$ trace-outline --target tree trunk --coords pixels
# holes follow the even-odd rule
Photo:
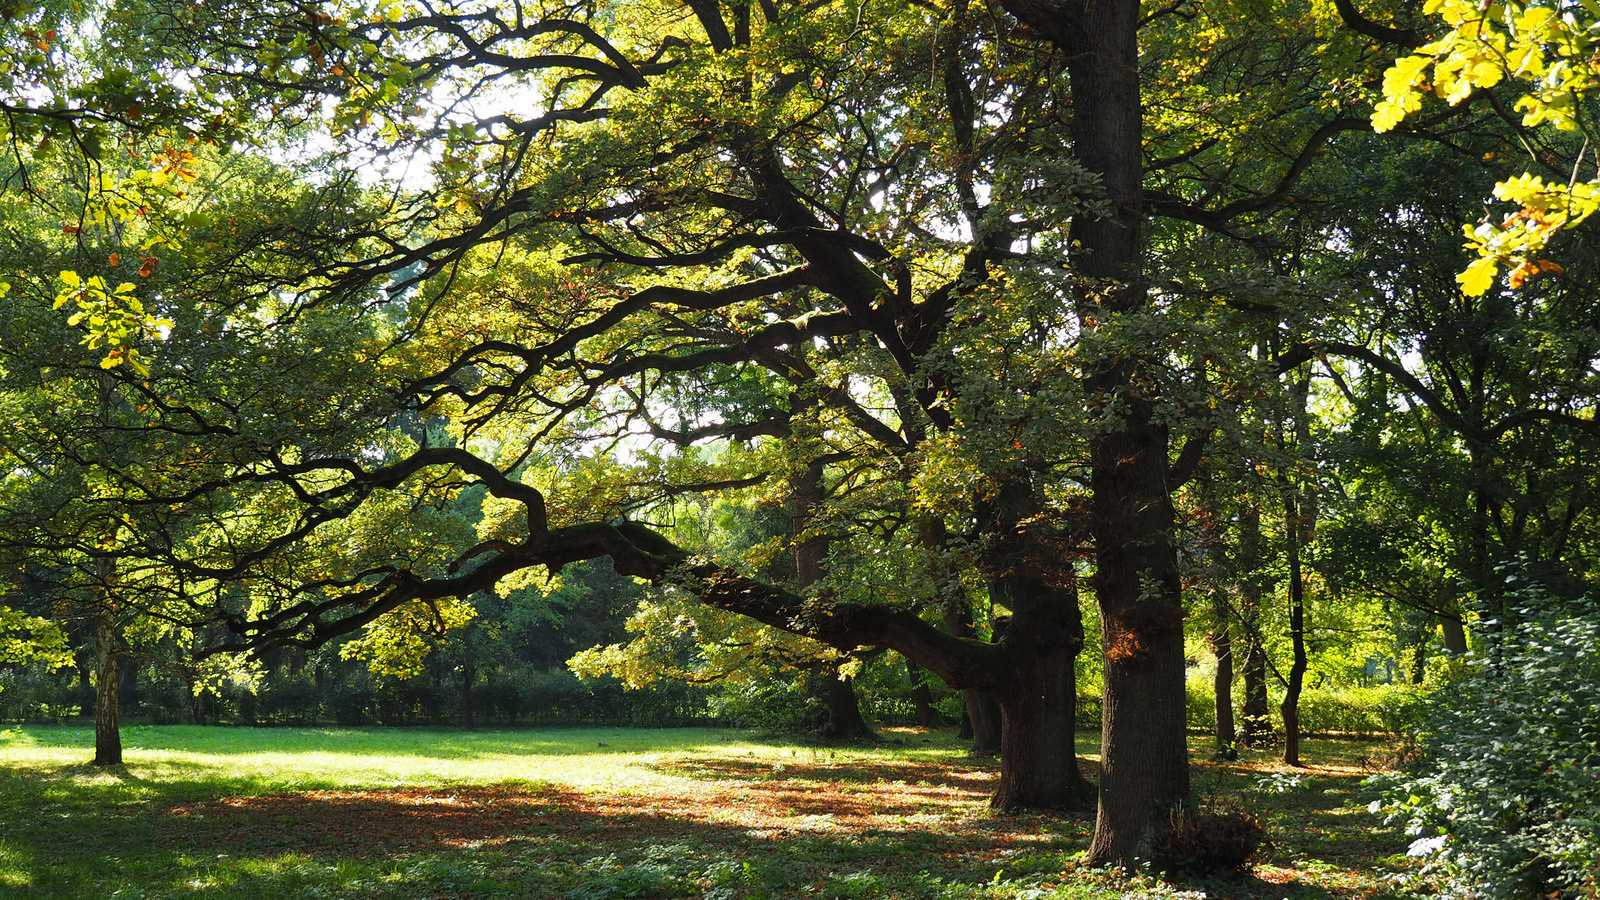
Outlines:
[[[1216,669],[1213,680],[1214,700],[1215,742],[1218,755],[1228,759],[1236,758],[1235,742],[1236,730],[1232,702],[1232,687],[1234,678],[1232,642],[1227,621],[1225,604],[1220,600],[1220,594],[1213,612],[1215,623],[1209,638],[1216,660]]]
[[[943,557],[947,535],[945,525],[941,520],[925,517],[919,524],[919,535],[928,558],[931,577],[938,593],[945,630],[952,635],[976,640],[978,636],[973,617],[971,597],[960,577]],[[1001,752],[1001,715],[998,703],[991,692],[973,688],[962,689],[967,726],[971,733],[962,735],[972,739],[971,755],[977,757],[992,756]]]
[[[124,762],[119,726],[118,664],[120,655],[120,632],[114,611],[109,608],[109,599],[102,596],[102,604],[95,614],[96,657],[95,674],[96,699],[95,716],[95,765],[120,765]]]
[[[1094,361],[1085,385],[1101,420],[1090,444],[1090,530],[1096,554],[1095,586],[1105,649],[1100,802],[1089,863],[1133,867],[1149,857],[1156,826],[1169,809],[1188,801],[1190,791],[1185,724],[1185,668],[1183,614],[1174,543],[1175,518],[1170,495],[1167,427],[1155,421],[1145,368],[1152,364],[1134,351]],[[1087,170],[1097,175],[1111,210],[1106,215],[1074,217],[1070,232],[1079,318],[1087,331],[1099,328],[1118,314],[1134,314],[1149,303],[1141,267],[1143,148],[1138,33],[1141,14],[1139,0],[1099,0],[1090,4],[1052,0],[1006,0],[1007,8],[1063,49],[1071,87],[1073,154]]]
[[[476,731],[475,719],[474,690],[477,672],[470,636],[466,636],[463,641],[464,660],[463,664],[460,690],[461,720],[462,728],[467,731]]]
[[[1289,629],[1292,652],[1292,661],[1280,710],[1284,725],[1284,763],[1300,767],[1300,733],[1298,706],[1308,665],[1305,637],[1305,605],[1302,554],[1313,538],[1317,514],[1316,487],[1314,483],[1306,484],[1303,502],[1297,494],[1299,488],[1290,472],[1284,476],[1285,548],[1288,566]],[[1309,418],[1307,411],[1311,374],[1306,368],[1295,383],[1292,392],[1297,402],[1291,410],[1291,420],[1294,430],[1294,447],[1303,455],[1310,452],[1311,443]],[[1280,445],[1288,447],[1280,432]]]
[[[1441,627],[1444,646],[1448,653],[1458,656],[1468,653],[1468,648],[1465,627],[1461,618],[1453,616],[1441,616]]]
[[[974,689],[962,691],[967,719],[970,725],[972,744],[968,754],[975,757],[988,757],[1000,754],[1003,729],[1001,707],[993,692]]]
[[[1285,501],[1287,548],[1289,575],[1288,589],[1289,601],[1289,629],[1293,658],[1286,684],[1285,694],[1280,706],[1284,730],[1284,745],[1283,760],[1287,765],[1300,766],[1300,732],[1298,714],[1298,705],[1308,664],[1305,639],[1304,602],[1300,549],[1303,526],[1299,520],[1300,510],[1292,495]]]
[[[992,807],[999,810],[1030,808],[1087,809],[1094,796],[1094,786],[1082,776],[1076,756],[1074,715],[1076,707],[1075,651],[1063,646],[1038,651],[1014,663],[1019,673],[1017,690],[999,694],[999,703],[1002,714],[1001,755],[1003,762],[1000,785],[991,800]]]
[[[1245,650],[1242,675],[1244,697],[1239,716],[1239,726],[1236,737],[1237,743],[1241,748],[1255,748],[1272,744],[1274,736],[1270,715],[1267,688],[1267,660],[1258,635],[1252,633],[1245,636]]]
[[[1076,675],[1075,664],[1083,643],[1081,614],[1075,588],[1050,586],[1015,571],[990,581],[996,602],[1013,610],[1013,617],[995,620],[996,641],[1004,646],[1014,676],[1008,688],[995,693],[1001,713],[1001,782],[990,803],[997,811],[1030,808],[1087,809],[1094,797],[1094,787],[1081,773],[1075,750]]]
[[[807,681],[808,692],[821,703],[821,712],[809,725],[809,729],[816,738],[831,743],[857,744],[879,742],[879,737],[867,724],[860,711],[858,699],[853,687],[853,679],[840,677],[836,668],[822,665],[809,675]]]
[[[932,694],[925,677],[923,670],[908,658],[906,662],[907,673],[912,686],[911,697],[919,725],[924,728],[936,728],[944,725],[942,717],[933,704]]]
[[[1271,744],[1274,737],[1267,690],[1267,659],[1261,636],[1262,597],[1269,586],[1260,571],[1264,564],[1259,510],[1247,504],[1240,515],[1240,536],[1237,556],[1239,569],[1238,587],[1241,637],[1245,645],[1243,664],[1243,695],[1236,741],[1241,748],[1253,748]]]

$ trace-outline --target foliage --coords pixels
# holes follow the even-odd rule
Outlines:
[[[1453,896],[1519,900],[1566,890],[1587,896],[1600,884],[1600,611],[1593,597],[1562,601],[1534,581],[1517,579],[1512,608],[1515,619],[1482,622],[1485,650],[1460,680],[1440,690],[1428,707],[1420,740],[1422,757],[1414,770],[1403,776],[1379,778],[1385,798],[1372,804],[1415,836],[1410,853],[1428,858],[1428,869],[1445,877]]]
[[[67,637],[58,623],[43,617],[29,615],[0,604],[0,663],[6,665],[30,662],[39,662],[52,669],[71,664],[71,657],[67,649]]]
[[[1584,102],[1600,85],[1592,59],[1600,31],[1600,6],[1589,0],[1577,3],[1543,0],[1479,3],[1474,0],[1428,0],[1424,12],[1440,17],[1447,29],[1444,35],[1396,61],[1383,77],[1383,99],[1371,115],[1375,131],[1393,130],[1407,115],[1419,112],[1426,91],[1454,106],[1508,78],[1519,80],[1524,91],[1514,104],[1525,128],[1548,124],[1562,131],[1590,130]],[[1591,180],[1578,177],[1586,161],[1580,150],[1568,181],[1550,180],[1528,173],[1502,180],[1494,189],[1495,197],[1519,207],[1501,221],[1466,226],[1467,246],[1479,255],[1457,278],[1463,292],[1474,297],[1489,292],[1501,267],[1508,269],[1508,282],[1514,289],[1542,271],[1562,272],[1562,267],[1539,256],[1556,233],[1579,225],[1600,208],[1600,169]]]

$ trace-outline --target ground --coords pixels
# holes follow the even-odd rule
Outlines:
[[[1374,770],[1375,743],[1345,740],[1312,741],[1304,749],[1311,766],[1290,771],[1258,753],[1233,764],[1205,761],[1196,736],[1196,786],[1204,802],[1242,804],[1262,819],[1272,843],[1252,874],[1179,884],[1084,870],[1079,862],[1093,823],[1087,815],[993,815],[985,804],[997,778],[993,762],[969,760],[951,735],[903,729],[878,749],[833,750],[785,744],[730,730],[569,730],[465,732],[423,729],[266,729],[143,727],[125,731],[126,766],[93,768],[91,730],[25,726],[0,733],[0,897],[42,900],[101,898],[405,898],[717,898],[992,898],[998,900],[1167,896],[1193,898],[1369,898],[1395,896],[1406,841],[1365,811],[1361,781]],[[1083,735],[1080,748],[1093,775],[1094,735]]]

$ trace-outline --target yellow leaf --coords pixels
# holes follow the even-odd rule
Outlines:
[[[1493,258],[1481,257],[1473,262],[1455,278],[1466,296],[1481,296],[1493,286],[1498,269],[1497,262]]]

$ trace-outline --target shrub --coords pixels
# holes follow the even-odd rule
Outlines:
[[[1419,739],[1419,760],[1406,775],[1374,779],[1384,790],[1384,799],[1372,803],[1374,811],[1385,810],[1415,837],[1410,853],[1428,859],[1426,871],[1444,877],[1448,896],[1509,900],[1574,892],[1593,897],[1600,879],[1600,606],[1595,599],[1561,602],[1534,585],[1524,585],[1513,594],[1514,622],[1484,624],[1485,655],[1470,660],[1464,675],[1432,698]]]
[[[1237,873],[1245,869],[1265,839],[1265,832],[1257,818],[1241,809],[1227,808],[1208,812],[1179,806],[1158,829],[1153,847],[1153,861],[1159,870],[1196,876]]]

